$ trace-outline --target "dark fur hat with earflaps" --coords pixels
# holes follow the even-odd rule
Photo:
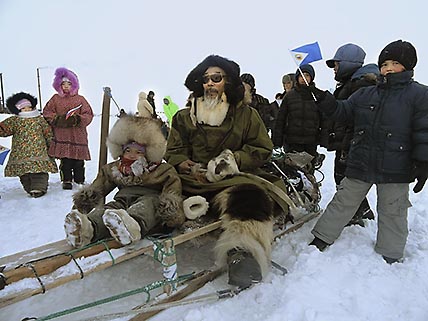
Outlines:
[[[106,143],[113,158],[118,159],[122,154],[124,145],[135,142],[146,147],[146,160],[153,162],[161,162],[166,151],[166,140],[161,129],[162,122],[157,119],[138,117],[132,115],[124,114],[114,125],[111,130]]]

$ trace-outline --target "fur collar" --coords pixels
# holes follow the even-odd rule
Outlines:
[[[226,117],[227,113],[229,109],[229,104],[226,96],[223,92],[221,99],[221,102],[217,104],[214,108],[210,108],[206,107],[203,97],[199,97],[191,101],[190,114],[191,119],[193,124],[195,127],[197,123],[212,126],[220,126],[223,122]],[[195,100],[196,102],[196,110],[195,107]]]
[[[18,117],[23,118],[34,118],[40,116],[40,112],[36,109],[33,110],[25,112],[20,112],[18,115]]]

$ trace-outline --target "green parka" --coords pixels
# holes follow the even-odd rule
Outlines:
[[[233,153],[240,171],[253,174],[266,179],[278,186],[284,191],[286,190],[284,183],[277,177],[259,169],[270,160],[273,145],[261,118],[256,110],[244,104],[240,104],[236,107],[230,106],[225,119],[220,126],[212,126],[201,124],[194,124],[191,117],[191,111],[198,108],[188,108],[179,110],[173,119],[170,134],[168,138],[167,147],[165,158],[171,165],[175,166],[188,159],[198,163],[205,167],[209,161],[217,156],[225,149],[230,149]],[[214,195],[227,187],[239,184],[253,183],[266,189],[265,185],[248,177],[237,175],[215,183],[198,181],[191,175],[180,174],[183,186],[183,192],[192,195]],[[268,190],[273,199],[277,201],[283,210],[287,211],[288,205]]]

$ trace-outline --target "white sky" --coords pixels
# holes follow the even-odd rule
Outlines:
[[[412,42],[417,49],[419,57],[415,79],[423,83],[428,83],[428,75],[417,71],[428,70],[428,46],[424,24],[428,5],[423,1],[372,1],[368,0],[350,1],[337,0],[319,1],[289,1],[219,0],[210,2],[193,0],[184,1],[170,0],[157,1],[135,0],[70,0],[0,0],[0,40],[3,44],[0,59],[0,71],[3,75],[5,98],[18,91],[28,91],[38,96],[37,71],[40,67],[41,96],[43,106],[54,92],[51,85],[55,68],[63,65],[78,73],[81,85],[80,93],[88,99],[97,114],[101,112],[103,87],[111,86],[113,96],[120,106],[129,111],[135,111],[139,91],[155,90],[157,110],[161,110],[163,96],[170,95],[179,106],[184,106],[188,93],[183,84],[188,72],[209,54],[217,54],[230,58],[240,64],[242,73],[249,72],[255,76],[257,91],[272,101],[276,92],[282,91],[281,78],[283,74],[296,71],[296,67],[288,50],[315,41],[319,42],[324,59],[332,58],[337,48],[343,44],[353,42],[364,48],[367,53],[366,63],[376,62],[380,50],[389,42],[400,39]],[[312,63],[316,71],[315,81],[320,88],[334,88],[333,72],[322,61]]]

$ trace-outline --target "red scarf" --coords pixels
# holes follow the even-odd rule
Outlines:
[[[119,171],[124,175],[127,176],[131,174],[132,172],[131,165],[136,161],[122,157],[120,161],[119,167]]]

